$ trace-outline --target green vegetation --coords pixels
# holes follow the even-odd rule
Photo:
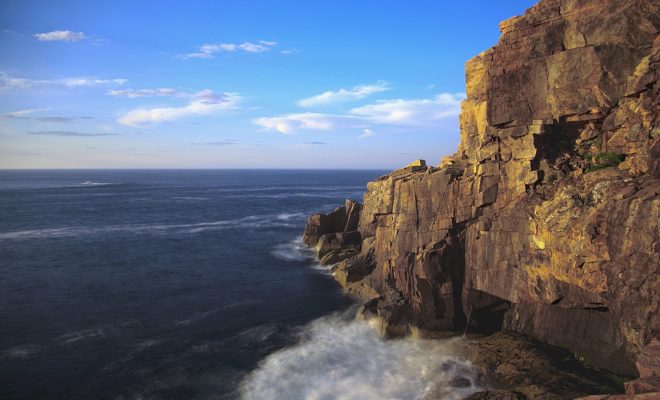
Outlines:
[[[614,152],[604,152],[594,155],[589,154],[585,155],[586,162],[587,160],[588,166],[585,172],[590,172],[601,169],[609,167],[616,166],[623,161],[623,156]]]

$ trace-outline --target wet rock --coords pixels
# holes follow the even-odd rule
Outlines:
[[[333,268],[333,274],[340,284],[345,287],[352,283],[358,282],[371,273],[375,265],[372,253],[363,253],[343,261]]]

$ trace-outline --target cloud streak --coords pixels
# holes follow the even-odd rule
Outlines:
[[[118,119],[119,124],[135,127],[142,127],[149,124],[168,122],[191,116],[212,115],[224,111],[236,109],[242,98],[236,93],[217,93],[210,90],[204,90],[196,93],[190,93],[185,96],[189,99],[189,103],[183,106],[175,107],[140,108],[129,111]]]
[[[185,59],[197,58],[206,59],[210,59],[214,57],[216,53],[226,52],[231,53],[239,52],[246,53],[258,53],[267,52],[277,45],[277,42],[261,40],[255,43],[253,42],[230,43],[205,44],[199,47],[198,51],[180,56],[180,58]]]
[[[405,99],[383,100],[367,105],[354,108],[343,114],[307,113],[286,114],[277,116],[256,118],[252,122],[266,131],[274,131],[284,134],[291,134],[301,131],[334,131],[350,129],[362,129],[361,138],[373,136],[370,126],[375,125],[386,127],[401,127],[408,128],[436,126],[443,121],[455,118],[459,115],[461,102],[466,96],[461,93],[452,94],[448,93],[443,93],[434,97],[425,99]]]
[[[311,97],[303,99],[298,102],[298,105],[302,107],[312,107],[325,105],[329,104],[347,102],[360,100],[368,97],[374,94],[384,92],[390,90],[390,88],[386,82],[380,81],[375,84],[367,85],[359,85],[349,89],[342,88],[336,91],[327,91]]]
[[[75,77],[56,79],[35,79],[14,77],[4,72],[0,72],[0,91],[4,91],[48,87],[78,88],[106,86],[120,86],[126,84],[127,80],[122,78],[114,79],[103,79],[88,77]]]
[[[29,116],[32,114],[43,111],[48,109],[40,108],[34,108],[30,109],[26,109],[0,114],[0,119],[33,119]]]
[[[53,42],[51,41],[70,42],[77,42],[85,39],[88,37],[82,32],[76,32],[68,30],[57,30],[53,31],[44,33],[38,33],[33,36],[40,41],[46,41]]]
[[[33,135],[49,136],[72,137],[91,137],[112,136],[118,136],[118,134],[112,133],[87,133],[72,131],[29,131],[28,134]]]
[[[373,104],[351,109],[351,114],[377,124],[385,124],[410,126],[431,125],[435,121],[450,117],[457,116],[460,112],[460,104],[465,95],[461,93],[456,94],[442,93],[430,99],[406,99],[382,100]]]
[[[292,134],[300,130],[315,130],[330,131],[336,128],[339,124],[355,118],[350,116],[315,113],[296,113],[270,117],[255,118],[252,122],[259,126],[266,131],[276,131],[283,134]]]

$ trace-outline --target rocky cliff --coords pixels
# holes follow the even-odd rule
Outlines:
[[[380,317],[388,334],[445,330],[491,333],[502,330],[518,331],[547,343],[569,349],[593,365],[621,373],[638,374],[634,364],[647,344],[659,337],[660,241],[660,151],[658,119],[660,45],[660,2],[653,0],[542,0],[523,15],[502,22],[499,44],[466,62],[466,94],[460,118],[461,142],[458,151],[433,168],[419,162],[369,183],[362,206],[349,202],[337,212],[342,218],[312,215],[304,236],[307,243],[334,253],[335,275],[344,286],[366,298],[365,311]]]

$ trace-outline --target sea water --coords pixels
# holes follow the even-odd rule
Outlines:
[[[368,183],[386,171],[160,170],[66,170],[57,171],[0,171],[0,399],[371,399],[460,398],[476,390],[476,382],[465,389],[448,384],[458,376],[474,378],[469,364],[461,360],[451,341],[431,342],[410,339],[383,341],[369,323],[354,320],[354,302],[340,291],[326,267],[320,267],[300,239],[307,216],[314,212],[329,212],[348,198],[360,201]]]

